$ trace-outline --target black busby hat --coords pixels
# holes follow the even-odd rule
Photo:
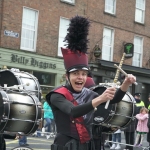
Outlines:
[[[69,27],[67,30],[68,32],[64,40],[65,41],[67,42],[67,48],[61,48],[64,60],[64,62],[65,68],[67,72],[70,72],[81,69],[84,70],[89,70],[88,65],[87,47],[87,43],[89,42],[87,38],[89,29],[90,23],[88,19],[80,16],[74,16],[70,21]]]

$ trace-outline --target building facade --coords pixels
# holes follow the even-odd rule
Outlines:
[[[94,1],[62,0],[49,1],[47,0],[40,1],[34,0],[18,0],[14,1],[10,0],[0,0],[0,59],[0,65],[2,70],[5,65],[8,69],[17,67],[21,70],[29,71],[37,77],[40,82],[40,86],[42,87],[43,93],[47,93],[51,89],[61,84],[65,83],[64,75],[65,71],[60,47],[64,47],[65,43],[63,41],[66,34],[69,23],[69,19],[76,15],[86,16],[91,22],[89,33],[89,62],[96,84],[103,82],[113,82],[116,72],[115,63],[119,63],[122,57],[124,50],[124,45],[127,43],[134,43],[134,54],[132,58],[124,59],[122,67],[126,72],[134,74],[137,78],[138,86],[132,85],[130,89],[131,94],[138,92],[142,93],[142,98],[148,105],[148,95],[150,92],[150,83],[149,79],[150,73],[150,49],[149,51],[150,43],[150,28],[149,30],[150,22],[150,14],[149,10],[150,2],[145,0],[135,0],[128,2],[121,0],[104,0]],[[98,44],[101,50],[101,55],[97,58],[94,57],[94,46]],[[47,83],[43,81],[47,79]]]

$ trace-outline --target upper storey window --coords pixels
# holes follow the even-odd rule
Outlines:
[[[135,21],[140,23],[144,23],[145,17],[145,0],[136,0],[136,4],[135,13]]]
[[[138,67],[142,67],[142,60],[143,46],[143,37],[135,36],[134,39],[134,55],[132,59],[132,65]]]
[[[24,7],[23,10],[22,26],[21,39],[21,44],[20,49],[31,51],[35,52],[36,50],[37,33],[38,19],[38,11],[33,9],[31,9]]]
[[[64,42],[64,40],[68,32],[67,31],[67,30],[69,26],[70,20],[66,18],[60,17],[59,33],[58,46],[58,56],[62,56],[61,47],[65,48],[66,46],[65,47],[66,42]]]
[[[105,0],[105,12],[112,14],[115,14],[116,12],[116,0]]]
[[[102,52],[102,58],[103,60],[112,61],[113,56],[113,52],[114,38],[114,30],[110,28],[105,27],[103,31],[103,37]]]

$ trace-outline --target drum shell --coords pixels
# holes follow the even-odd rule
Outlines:
[[[11,132],[21,132],[25,134],[29,134],[34,133],[37,129],[39,125],[41,117],[41,106],[39,100],[36,96],[30,95],[29,95],[26,93],[20,93],[12,91],[9,92],[1,91],[0,92],[1,97],[0,101],[3,101],[4,105],[4,110],[2,120],[0,126],[0,132],[3,133],[4,131]]]

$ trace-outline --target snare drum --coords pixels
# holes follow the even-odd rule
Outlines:
[[[37,78],[31,74],[30,74],[27,72],[20,71],[16,69],[17,70],[13,69],[15,70],[1,70],[0,73],[0,85],[4,87],[4,84],[7,84],[7,88],[8,87],[16,85],[22,85],[23,89],[24,90],[25,90],[36,95],[39,99],[41,102],[41,90],[40,85]]]
[[[0,133],[9,132],[21,132],[24,134],[29,134],[34,133],[37,129],[41,121],[41,103],[40,103],[38,98],[34,95],[30,95],[26,93],[22,92],[10,91],[0,91],[0,101],[2,101],[4,105],[4,109],[3,114],[1,121],[0,128]]]
[[[106,110],[105,108],[105,104],[102,104],[97,107],[97,111],[94,112],[93,124],[97,125],[101,125],[107,127],[121,128],[125,128],[134,118],[135,105],[134,104],[134,97],[128,92],[126,92],[126,93],[122,100],[118,103],[113,104],[109,104],[108,108]],[[101,94],[105,91],[107,87],[101,86],[96,86],[91,89],[92,90],[96,92],[96,93]]]

